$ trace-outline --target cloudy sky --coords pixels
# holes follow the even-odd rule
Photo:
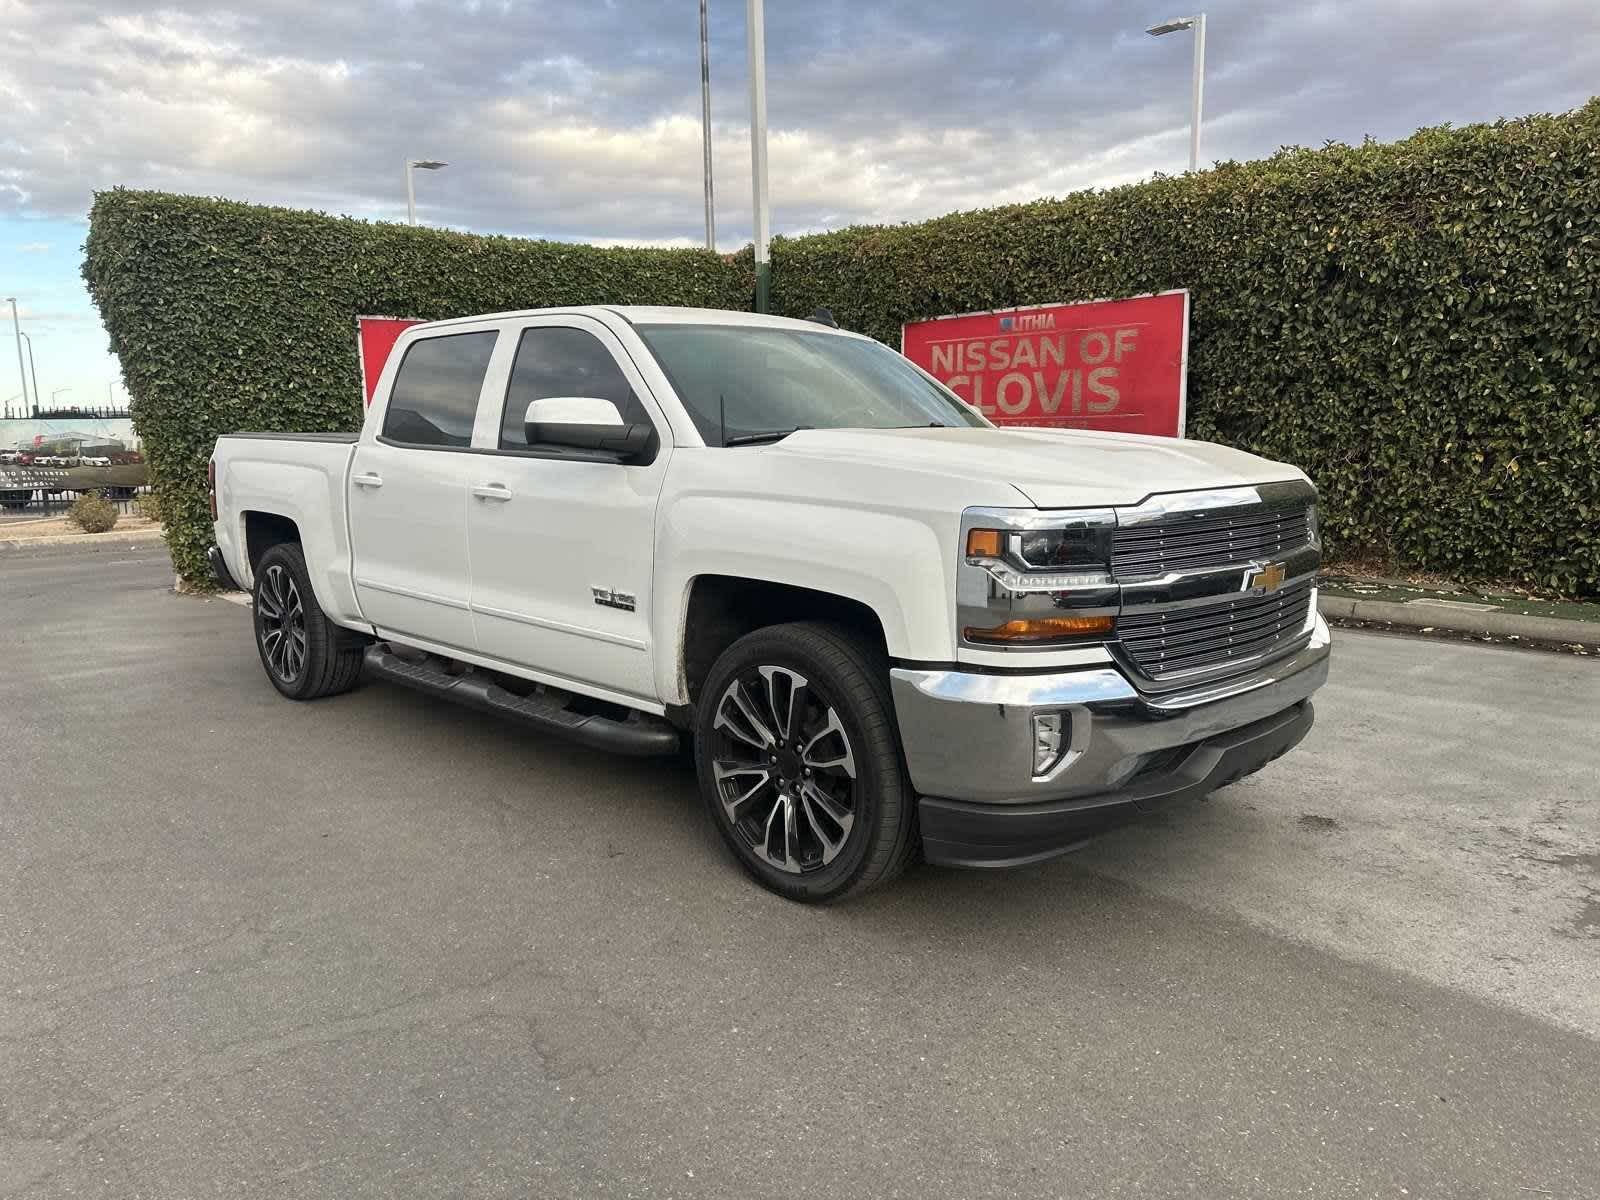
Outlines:
[[[118,371],[78,277],[87,208],[94,189],[122,184],[306,207],[378,220],[405,220],[404,159],[438,157],[452,165],[417,177],[419,220],[460,229],[599,241],[693,244],[702,239],[697,0],[169,0],[0,0],[0,295],[16,294],[35,343],[39,390],[63,403],[103,403]],[[1186,166],[1191,42],[1187,33],[1153,40],[1143,27],[1181,13],[1163,0],[767,0],[771,180],[778,233],[917,217],[1180,171]],[[1204,160],[1261,157],[1281,145],[1400,138],[1418,126],[1569,109],[1600,90],[1600,4],[1595,0],[1209,0]],[[718,244],[732,250],[749,239],[750,212],[744,0],[711,0]],[[13,338],[0,338],[0,405],[19,391]]]

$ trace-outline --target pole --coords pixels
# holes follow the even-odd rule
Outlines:
[[[39,391],[36,374],[36,367],[32,350],[31,335],[22,331],[21,336],[26,344],[30,375],[31,375],[34,404],[37,408],[39,402]]]
[[[405,167],[406,187],[408,211],[408,222],[412,227],[416,225],[412,160],[407,159]]]
[[[703,133],[703,164],[706,246],[709,251],[715,252],[715,232],[711,109],[709,63],[708,0],[700,0],[699,9],[700,55]]]
[[[769,257],[770,224],[767,145],[766,76],[764,46],[764,0],[748,0],[747,17],[751,112],[754,231],[754,253],[756,273],[756,312],[769,312],[771,271]]]
[[[12,312],[20,378],[23,386],[23,405],[25,415],[28,405],[28,396],[27,375],[23,360],[22,340],[16,300],[12,297],[7,299],[11,306]]]
[[[1189,167],[1191,172],[1198,170],[1199,165],[1204,69],[1206,15],[1199,13],[1193,27],[1194,44],[1193,57],[1192,109]]]

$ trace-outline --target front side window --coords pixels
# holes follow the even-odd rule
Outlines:
[[[921,373],[901,355],[877,342],[827,332],[731,325],[656,324],[635,327],[673,385],[707,446],[737,444],[740,439],[761,440],[797,429],[981,426],[987,424],[967,404]]]
[[[530,401],[555,397],[597,397],[615,403],[624,424],[649,422],[648,416],[611,352],[591,333],[577,328],[552,326],[525,329],[519,342],[502,415],[499,448],[520,451],[529,448],[525,430],[525,414]]]
[[[396,374],[383,427],[384,438],[416,446],[467,447],[470,443],[482,385],[497,337],[494,330],[424,338],[410,345]]]

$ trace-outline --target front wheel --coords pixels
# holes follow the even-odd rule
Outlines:
[[[738,640],[717,659],[702,690],[697,717],[696,757],[700,788],[713,822],[743,867],[767,888],[796,901],[823,903],[857,893],[897,876],[910,860],[917,844],[914,798],[902,768],[884,659],[864,638],[837,626],[806,622],[763,628]]]
[[[256,567],[253,597],[254,630],[261,661],[274,687],[288,699],[309,700],[348,691],[358,682],[364,655],[364,639],[333,624],[324,615],[311,588],[301,546],[290,542],[269,547]]]

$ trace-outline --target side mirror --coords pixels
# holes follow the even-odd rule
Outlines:
[[[593,397],[549,397],[529,402],[525,414],[525,436],[529,445],[551,444],[616,453],[622,459],[634,458],[648,447],[653,433],[653,427],[647,423],[625,424],[616,405],[609,400]]]

